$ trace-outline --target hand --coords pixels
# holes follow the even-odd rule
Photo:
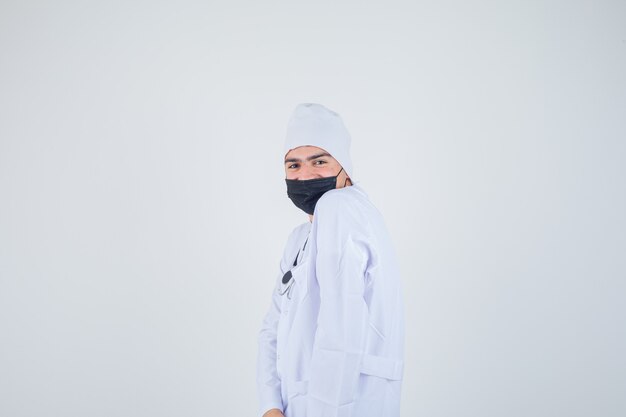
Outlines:
[[[284,417],[284,416],[281,410],[277,409],[271,409],[264,414],[263,417]]]

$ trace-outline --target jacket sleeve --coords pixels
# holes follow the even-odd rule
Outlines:
[[[307,397],[307,417],[355,417],[353,413],[354,400],[357,393],[368,319],[368,308],[364,299],[365,273],[369,256],[369,243],[366,223],[358,218],[358,212],[344,196],[332,193],[319,199],[316,209],[317,223],[316,238],[316,272],[320,293],[320,306],[312,355]]]
[[[281,313],[280,306],[280,296],[277,291],[280,278],[278,276],[274,288],[269,309],[263,319],[261,329],[258,335],[257,378],[257,388],[259,400],[259,416],[261,416],[270,409],[276,408],[282,411],[283,407],[281,393],[281,381],[277,373],[276,360],[277,347],[276,342],[277,329],[279,318]]]

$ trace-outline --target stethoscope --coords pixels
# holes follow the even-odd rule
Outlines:
[[[300,251],[300,248],[294,260],[292,268],[285,273],[282,278],[282,284],[287,286],[281,292],[280,288],[278,291],[281,296],[286,293],[288,299],[291,299],[291,290],[293,286],[293,282],[291,269],[297,265],[297,262]],[[308,240],[308,235],[301,250],[304,251],[306,247]]]

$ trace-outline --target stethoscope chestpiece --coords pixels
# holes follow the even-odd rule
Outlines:
[[[286,272],[282,278],[282,282],[283,284],[287,284],[292,277],[292,273],[290,269],[289,271]]]
[[[291,282],[290,282],[293,276],[293,275],[290,269],[283,275],[282,280],[282,284],[285,285],[290,284],[282,291],[279,290],[279,294],[283,296],[287,292],[287,296],[290,300],[291,289],[293,285],[293,281]],[[296,266],[297,266],[297,262],[300,251],[301,250],[299,250],[294,260],[294,262],[292,268]],[[302,249],[303,252],[306,247],[306,243],[308,242],[308,236],[307,238]]]

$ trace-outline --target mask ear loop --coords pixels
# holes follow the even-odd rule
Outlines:
[[[347,182],[349,178],[350,177],[346,177],[345,181],[344,182],[344,186],[342,187],[345,187]],[[343,172],[343,166],[336,176],[337,178],[341,172],[342,170]]]

